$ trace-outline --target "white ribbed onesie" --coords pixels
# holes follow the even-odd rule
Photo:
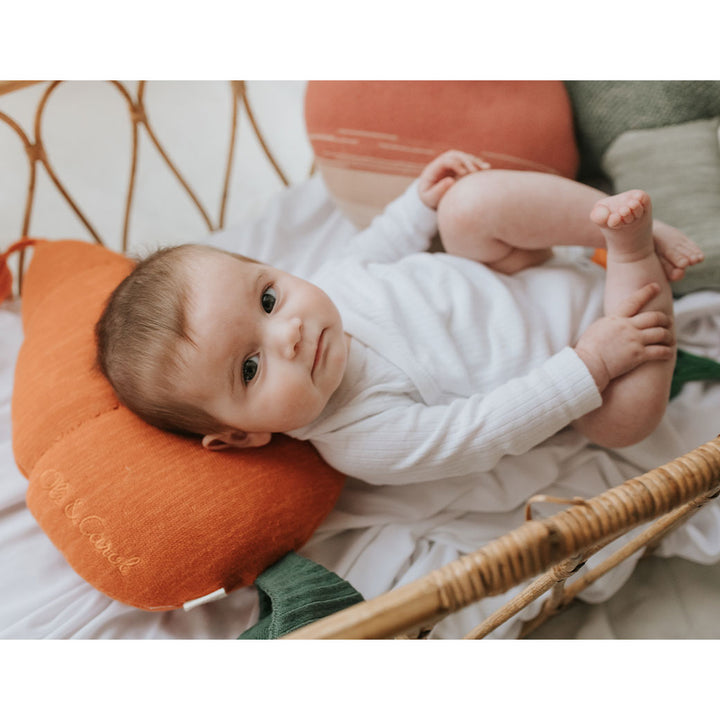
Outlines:
[[[436,214],[420,201],[415,183],[366,229],[351,240],[344,260],[326,264],[310,279],[327,292],[341,313],[345,331],[352,336],[348,365],[342,382],[319,417],[309,425],[287,434],[311,441],[328,463],[347,474],[375,484],[400,484],[455,477],[492,469],[503,455],[524,453],[573,421],[601,405],[601,396],[588,370],[572,348],[587,325],[602,315],[604,271],[589,260],[553,261],[508,277],[467,259],[425,252],[436,230]]]

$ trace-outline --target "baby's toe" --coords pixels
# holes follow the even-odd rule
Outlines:
[[[611,215],[611,213],[608,207],[601,203],[597,203],[593,208],[590,215],[591,221],[599,225],[606,225]]]
[[[614,229],[619,227],[625,223],[625,216],[620,212],[614,212],[610,213],[607,219],[606,223],[609,228]]]

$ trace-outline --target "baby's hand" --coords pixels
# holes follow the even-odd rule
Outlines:
[[[578,355],[587,366],[601,393],[611,381],[646,362],[673,359],[675,351],[675,341],[670,315],[661,311],[640,312],[648,302],[660,292],[658,284],[652,283],[630,295],[617,315],[604,317],[594,322],[582,335],[575,348]]]
[[[467,153],[455,150],[450,150],[438,156],[424,168],[419,178],[418,192],[423,203],[432,209],[437,209],[440,201],[443,196],[456,180],[471,173],[491,168],[491,166],[481,159]]]

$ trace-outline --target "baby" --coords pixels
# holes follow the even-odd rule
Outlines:
[[[669,284],[703,256],[697,247],[676,229],[652,220],[650,197],[639,189],[610,197],[587,186],[554,175],[493,169],[466,153],[451,150],[432,161],[408,190],[350,242],[345,259],[325,265],[308,281],[253,260],[208,247],[188,245],[161,250],[144,260],[114,291],[96,328],[99,365],[124,403],[144,419],[162,428],[201,436],[205,449],[266,445],[276,432],[311,441],[329,464],[354,477],[381,484],[421,482],[492,469],[503,455],[523,453],[570,424],[592,441],[607,448],[637,443],[657,426],[667,405],[675,355],[672,298]],[[552,256],[552,245],[607,247],[607,270],[585,259],[564,261]],[[438,229],[447,253],[424,253]]]

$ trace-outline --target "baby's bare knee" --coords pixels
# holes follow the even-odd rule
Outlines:
[[[437,211],[438,230],[445,246],[450,253],[455,244],[465,236],[472,225],[473,214],[477,212],[477,206],[473,206],[472,198],[466,188],[465,181],[469,178],[465,177],[454,183],[441,199]]]
[[[452,185],[440,201],[437,212],[438,230],[444,246],[448,252],[466,256],[470,247],[475,251],[479,243],[493,239],[493,225],[492,221],[493,193],[492,171],[484,171],[465,176]]]

